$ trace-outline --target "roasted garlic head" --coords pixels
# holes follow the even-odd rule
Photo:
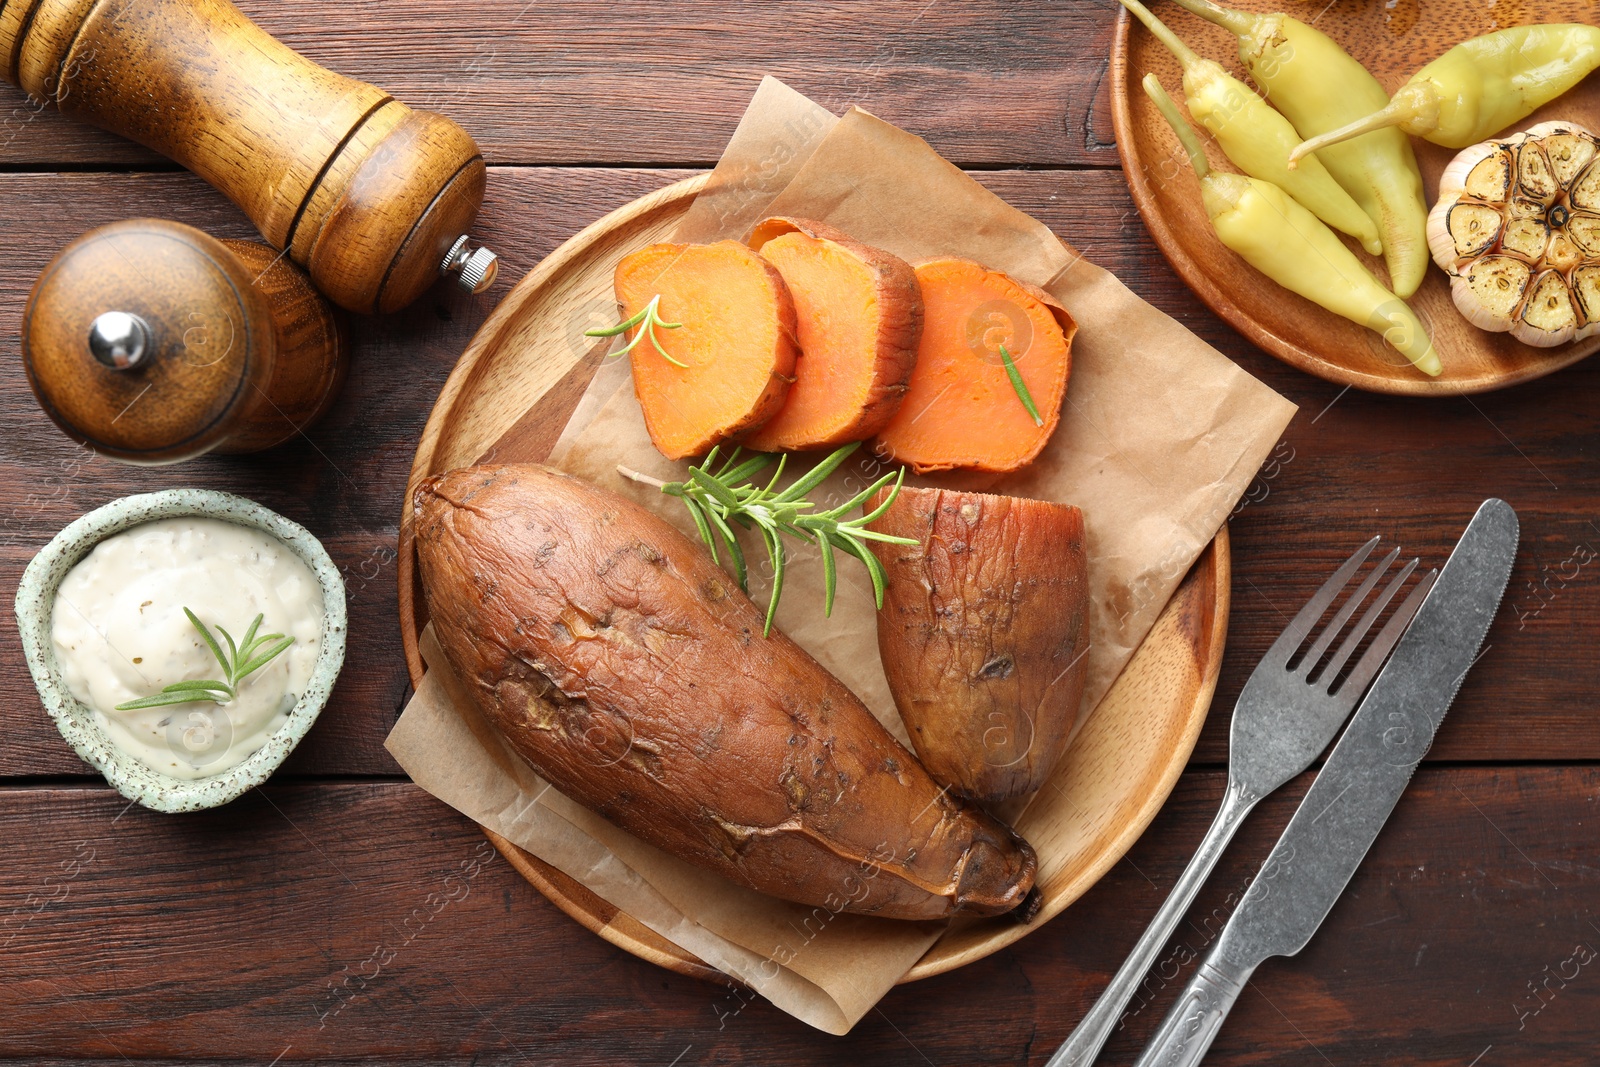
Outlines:
[[[1572,123],[1546,122],[1503,140],[1487,141],[1463,150],[1442,175],[1438,202],[1429,216],[1428,235],[1433,258],[1451,277],[1456,306],[1471,323],[1487,331],[1510,331],[1520,342],[1548,348],[1600,332],[1600,137]]]

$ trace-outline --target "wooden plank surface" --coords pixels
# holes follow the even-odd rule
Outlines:
[[[220,1048],[241,1062],[632,1064],[842,1063],[1038,1065],[1068,1032],[1174,880],[1221,796],[1220,774],[1189,774],[1140,843],[1085,899],[1020,944],[956,973],[895,990],[845,1039],[817,1033],[746,994],[653,969],[622,955],[562,916],[515,875],[466,822],[406,782],[273,784],[222,810],[179,819],[131,809],[103,787],[10,788],[0,791],[0,839],[12,844],[0,873],[0,932],[6,980],[0,983],[0,1057],[42,1063],[211,1060]],[[1600,874],[1592,850],[1600,769],[1424,768],[1324,930],[1300,957],[1264,965],[1223,1030],[1211,1063],[1391,1063],[1482,1066],[1592,1064],[1592,1021],[1600,1010],[1600,962],[1570,963],[1575,953],[1600,954]],[[1130,1062],[1221,923],[1309,782],[1304,775],[1254,814],[1169,950],[1103,1062]]]
[[[1468,681],[1432,756],[1452,760],[1600,759],[1600,659],[1584,651],[1600,616],[1600,497],[1592,472],[1591,407],[1600,365],[1592,361],[1546,381],[1483,397],[1419,404],[1341,390],[1286,368],[1242,342],[1172,277],[1146,236],[1116,171],[981,172],[987,185],[1052,226],[1158,306],[1174,315],[1302,406],[1277,455],[1234,522],[1235,608],[1217,706],[1194,757],[1204,764],[1226,759],[1226,711],[1260,654],[1336,562],[1375,532],[1432,561],[1441,561],[1478,500],[1494,494],[1512,501],[1523,517],[1525,546],[1486,657]],[[0,484],[14,488],[0,508],[0,586],[12,590],[27,560],[56,530],[83,512],[129,492],[181,485],[226,488],[252,497],[305,524],[327,542],[350,586],[353,625],[349,660],[330,706],[288,767],[289,773],[397,774],[381,743],[407,691],[395,614],[393,547],[411,453],[434,397],[472,332],[505,289],[569,234],[611,209],[688,172],[638,169],[495,168],[481,232],[508,261],[496,289],[477,299],[442,288],[400,315],[357,322],[354,367],[338,406],[304,438],[262,457],[208,457],[177,468],[138,470],[85,454],[61,436],[37,409],[20,371],[0,378]],[[0,343],[14,354],[26,291],[55,250],[76,232],[136,212],[178,219],[226,236],[250,236],[248,223],[218,195],[188,174],[0,174],[0,201],[13,206],[0,220]],[[0,777],[91,774],[62,742],[36,701],[9,616],[3,625],[14,637],[0,644],[0,715],[11,741],[0,749]]]
[[[1592,430],[1600,362],[1490,397],[1422,403],[1345,392],[1282,366],[1240,340],[1180,285],[1147,237],[1116,167],[1104,87],[1113,3],[918,0],[652,3],[498,0],[448,5],[429,0],[239,0],[249,15],[311,57],[462,121],[493,163],[480,235],[503,255],[501,282],[482,298],[440,289],[400,315],[354,323],[355,367],[337,408],[305,437],[269,454],[140,471],[77,451],[37,411],[15,360],[27,288],[57,248],[91,226],[139,214],[181,219],[221,236],[251,237],[249,223],[214,191],[146,151],[40,111],[0,85],[0,349],[12,359],[0,392],[0,587],[9,595],[30,555],[72,517],[126,493],[186,484],[240,491],[306,524],[325,541],[349,584],[352,627],[348,664],[326,713],[277,780],[222,811],[175,819],[128,808],[62,742],[32,692],[8,610],[0,632],[0,986],[0,1063],[722,1063],[1041,1064],[1090,1004],[1181,870],[1221,798],[1229,708],[1263,649],[1336,561],[1374,532],[1438,563],[1481,498],[1500,494],[1520,509],[1525,545],[1504,607],[1429,760],[1325,928],[1301,957],[1264,966],[1229,1021],[1208,1063],[1591,1064],[1600,1030],[1600,868],[1594,860],[1599,790],[1600,497]],[[434,397],[475,328],[512,283],[568,236],[603,213],[714,161],[762,72],[776,74],[836,111],[856,103],[915,132],[1302,407],[1233,523],[1235,602],[1217,702],[1185,779],[1135,850],[1077,905],[1017,946],[959,972],[894,992],[844,1040],[817,1034],[749,995],[672,975],[635,961],[570,922],[488,851],[471,825],[403,780],[380,744],[408,693],[395,616],[394,541],[412,449]],[[1308,774],[1265,803],[1229,852],[1103,1060],[1131,1062],[1309,784]]]
[[[238,6],[262,26],[319,63],[381,87],[412,106],[449,113],[473,135],[492,164],[714,164],[762,74],[776,75],[838,113],[855,103],[923,135],[950,159],[968,166],[1118,165],[1101,83],[1109,64],[1109,30],[1117,7],[1104,1],[1058,0],[1021,4],[998,0],[878,0],[773,0],[735,5],[715,0],[620,0],[600,6],[581,0],[479,0],[467,5],[431,0],[354,0],[342,4],[332,33],[326,0],[239,0]],[[0,167],[148,163],[159,157],[30,106],[21,93],[0,85]]]

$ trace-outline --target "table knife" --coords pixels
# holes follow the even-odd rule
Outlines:
[[[1490,499],[1479,508],[1420,608],[1238,907],[1136,1063],[1136,1067],[1182,1067],[1199,1064],[1254,969],[1271,956],[1292,956],[1306,945],[1342,893],[1401,796],[1474,661],[1507,586],[1519,539],[1517,513],[1502,500]]]

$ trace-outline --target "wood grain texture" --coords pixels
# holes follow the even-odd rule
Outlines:
[[[1117,27],[1109,86],[1119,151],[1136,203],[1170,264],[1212,309],[1256,344],[1301,369],[1341,385],[1402,395],[1437,396],[1487,392],[1555,372],[1600,350],[1600,337],[1576,341],[1551,349],[1530,348],[1505,333],[1488,333],[1470,325],[1455,308],[1448,277],[1432,264],[1419,291],[1407,301],[1427,327],[1445,370],[1429,379],[1374,333],[1276,285],[1219,241],[1202,206],[1199,188],[1177,139],[1139,85],[1145,74],[1152,71],[1179,96],[1180,64],[1149,32],[1122,16]],[[1390,93],[1461,38],[1521,23],[1593,21],[1594,6],[1581,0],[1525,0],[1506,10],[1474,0],[1432,1],[1426,4],[1330,4],[1316,17],[1316,25],[1366,65]],[[1235,36],[1173,6],[1162,5],[1159,16],[1194,49],[1244,78]],[[1600,78],[1585,83],[1515,126],[1557,119],[1600,128]],[[1436,198],[1440,177],[1457,152],[1412,138],[1430,206]],[[1213,168],[1235,171],[1212,138],[1203,138]],[[1282,9],[1279,0],[1249,0],[1234,6],[1266,13]],[[1378,259],[1357,251],[1380,279],[1388,278]]]
[[[1425,404],[1341,389],[1295,371],[1241,341],[1176,280],[1154,248],[1116,173],[1008,171],[977,175],[1000,195],[1051,225],[1140,293],[1302,406],[1277,455],[1252,488],[1231,527],[1235,566],[1235,607],[1216,705],[1193,758],[1208,764],[1227,758],[1227,713],[1251,668],[1298,606],[1354,545],[1379,532],[1437,564],[1481,499],[1498,494],[1520,509],[1525,544],[1485,657],[1466,684],[1431,754],[1444,760],[1600,760],[1600,666],[1587,635],[1600,624],[1600,487],[1593,476],[1592,399],[1600,384],[1600,365],[1593,361],[1504,393]],[[480,322],[513,282],[576,230],[616,207],[685,175],[681,170],[505,168],[490,174],[484,232],[508,259],[496,289],[476,299],[441,287],[398,316],[354,320],[351,376],[337,404],[305,438],[256,457],[209,457],[172,469],[139,471],[83,454],[55,429],[34,403],[18,366],[0,378],[0,485],[0,586],[13,590],[27,559],[68,521],[120,495],[185,484],[240,492],[306,525],[327,543],[349,586],[353,636],[346,667],[328,708],[286,768],[288,774],[392,774],[398,771],[380,745],[408,691],[395,609],[395,536],[411,456],[435,395]],[[15,208],[0,215],[0,350],[16,353],[22,305],[37,273],[68,239],[133,211],[187,222],[220,237],[251,237],[251,225],[218,194],[190,175],[0,175],[0,199]],[[92,775],[60,738],[36,701],[7,610],[0,627],[0,714],[9,742],[0,749],[0,776]]]
[[[498,857],[468,823],[406,782],[273,784],[217,811],[177,819],[131,808],[106,787],[0,788],[0,838],[13,843],[0,874],[0,933],[7,981],[0,983],[0,1058],[31,1063],[218,1061],[220,1048],[238,1062],[565,1064],[673,1063],[1042,1064],[1098,991],[1181,868],[1221,797],[1221,774],[1191,773],[1125,861],[1042,934],[965,969],[894,991],[845,1039],[819,1034],[743,992],[663,972],[630,959],[561,916]],[[1599,949],[1600,875],[1582,835],[1592,828],[1600,774],[1595,768],[1422,769],[1326,926],[1299,957],[1265,964],[1227,1023],[1208,1064],[1391,1062],[1442,1067],[1493,1064],[1585,1065],[1592,1062],[1592,1023],[1600,1004],[1594,965],[1568,965],[1578,944]],[[1252,815],[1149,982],[1103,1062],[1129,1063],[1218,929],[1310,781],[1300,777]]]
[[[1023,5],[990,0],[929,4],[927,0],[890,0],[869,4],[832,0],[765,0],[735,8],[718,0],[666,4],[628,0],[598,8],[584,0],[499,0],[443,5],[431,0],[354,0],[339,6],[335,32],[324,0],[240,0],[240,9],[281,41],[336,72],[381,87],[408,105],[447,114],[471,132],[490,164],[714,164],[762,75],[770,72],[838,113],[854,103],[924,136],[958,164],[983,165],[1117,165],[1102,90],[1112,6],[1059,0]],[[0,165],[147,165],[157,157],[137,147],[49,112],[37,115],[20,92],[0,85]]]

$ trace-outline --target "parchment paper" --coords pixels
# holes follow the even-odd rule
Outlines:
[[[785,213],[822,220],[913,262],[950,255],[974,259],[1051,292],[1080,323],[1061,426],[1039,459],[1022,472],[998,478],[920,479],[1077,504],[1086,516],[1091,593],[1089,671],[1079,729],[1102,699],[1189,567],[1220,526],[1287,425],[1295,407],[1060,241],[1047,227],[1007,205],[939,156],[922,140],[856,109],[838,120],[770,77],[764,81],[707,187],[679,227],[678,240],[741,238],[762,216]],[[935,941],[939,929],[798,907],[738,888],[647,847],[549,789],[504,746],[451,684],[435,647],[425,647],[430,673],[386,743],[399,762],[429,792],[533,852],[705,961],[744,981],[785,1011],[833,1034],[847,1031]],[[860,565],[842,558],[833,618],[824,618],[816,550],[792,552],[777,624],[844,681],[904,741],[878,656],[870,586]],[[681,504],[617,475],[618,463],[668,481],[684,477],[685,465],[664,460],[649,442],[624,359],[602,367],[551,456],[551,463],[630,496],[694,535]],[[841,503],[889,467],[860,452],[812,497]],[[765,575],[753,574],[751,596],[764,603]],[[1044,859],[1052,842],[1033,841]],[[765,560],[753,543],[746,558]]]

